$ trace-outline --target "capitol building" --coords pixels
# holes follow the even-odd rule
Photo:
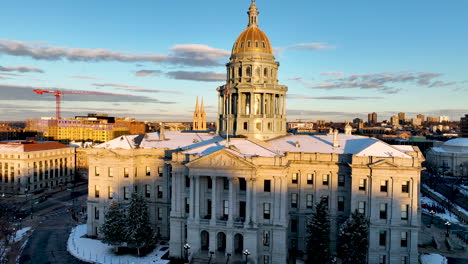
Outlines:
[[[132,193],[136,192],[147,200],[152,224],[160,237],[169,241],[171,257],[184,258],[184,244],[190,244],[189,256],[193,263],[207,263],[212,251],[212,263],[226,263],[227,257],[232,261],[245,260],[242,252],[247,249],[249,263],[283,264],[293,259],[305,259],[307,231],[306,226],[316,204],[322,199],[327,200],[331,223],[331,252],[336,253],[338,229],[355,209],[364,214],[370,221],[368,263],[405,264],[418,262],[418,234],[420,227],[419,187],[423,156],[417,147],[389,145],[377,139],[334,132],[327,135],[295,135],[286,133],[286,94],[289,88],[278,83],[279,62],[275,61],[272,45],[267,36],[259,27],[259,12],[253,0],[248,11],[248,26],[235,40],[227,67],[227,83],[217,88],[218,98],[217,133],[166,131],[163,125],[159,132],[118,137],[89,150],[89,188],[87,234],[100,237],[99,226],[103,223],[106,210],[115,199],[124,204],[129,202]]]

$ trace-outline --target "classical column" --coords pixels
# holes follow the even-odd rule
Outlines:
[[[195,183],[196,181],[195,192],[195,198],[194,207],[195,215],[195,219],[198,220],[200,219],[199,212],[200,214],[200,177],[194,177]]]
[[[195,177],[194,176],[190,176],[189,181],[190,179],[190,195],[188,200],[189,204],[189,217],[190,219],[194,219],[194,212],[195,204],[194,206],[195,200],[195,196],[194,198],[195,190],[195,185],[194,181]],[[177,192],[176,192],[172,194],[177,196]],[[176,199],[172,199],[173,201]],[[175,178],[174,176],[173,178]]]
[[[235,211],[235,206],[237,199],[236,194],[236,190],[237,184],[236,184],[238,180],[237,178],[229,178],[229,207],[228,224],[232,225],[233,221],[234,221],[235,215],[236,209]]]
[[[246,192],[246,215],[245,222],[246,224],[250,224],[251,222],[251,213],[252,201],[251,194],[252,186],[251,181],[249,178],[248,180],[246,179],[248,183],[248,184]]]
[[[211,214],[211,220],[212,224],[216,224],[217,211],[217,177],[215,176],[211,176],[212,184],[212,196],[211,207],[212,205]],[[211,244],[211,239],[210,242]]]
[[[274,176],[274,198],[272,207],[275,208],[281,208],[280,204],[281,198],[281,180],[279,176]],[[279,223],[280,219],[281,210],[274,210],[273,213],[274,217],[272,218],[274,219],[273,223],[275,224]]]
[[[252,183],[252,196],[253,194],[252,203],[253,207],[252,214],[252,222],[253,222],[255,226],[257,222],[257,192],[255,183],[256,179],[254,178],[251,179]],[[273,210],[272,206],[270,210]]]
[[[286,178],[280,178],[281,184],[281,204],[280,218],[281,222],[283,225],[287,225],[287,219],[286,219],[288,214],[287,203],[288,197],[287,182]]]

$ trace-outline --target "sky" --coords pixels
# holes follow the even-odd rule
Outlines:
[[[217,1],[213,0],[145,1],[94,1],[30,0],[26,1],[4,1],[0,11],[0,120],[21,120],[55,115],[55,97],[51,94],[36,95],[31,89],[85,91],[89,94],[65,94],[62,100],[62,117],[69,117],[91,113],[107,113],[112,116],[129,117],[150,121],[191,121],[196,99],[203,97],[209,121],[214,121],[217,114],[217,87],[224,83],[226,72],[225,66],[236,38],[247,26],[247,11],[251,0]],[[302,120],[307,121],[323,120],[340,122],[358,117],[366,119],[369,112],[377,112],[379,121],[400,112],[406,112],[408,117],[423,114],[433,116],[446,115],[456,121],[468,111],[468,1],[460,0],[449,1],[421,0],[365,1],[257,0],[259,26],[268,36],[274,48],[276,60],[280,62],[279,83],[288,86],[287,109],[288,121]]]

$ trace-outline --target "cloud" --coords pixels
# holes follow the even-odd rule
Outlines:
[[[135,71],[135,76],[142,77],[152,76],[156,76],[162,73],[162,71],[158,70],[140,70],[136,72]]]
[[[22,74],[12,73],[0,72],[0,75],[7,76],[25,76]]]
[[[341,77],[345,74],[342,72],[338,72],[329,71],[325,72],[322,72],[322,75],[329,76],[331,75],[337,77]]]
[[[70,78],[85,79],[94,80],[98,80],[99,78],[89,76],[77,75],[73,75],[68,77],[70,77]]]
[[[170,78],[180,80],[202,81],[207,82],[220,82],[225,81],[226,77],[226,73],[213,72],[209,72],[189,71],[174,71],[170,72],[167,72],[166,75]]]
[[[218,66],[222,65],[221,60],[225,61],[230,54],[229,51],[214,48],[206,45],[196,44],[183,44],[172,46],[168,54],[141,53],[136,54],[120,51],[114,51],[106,49],[73,48],[67,47],[49,45],[43,42],[25,42],[17,40],[4,39],[0,39],[0,54],[5,54],[15,56],[29,57],[38,60],[46,60],[53,61],[62,60],[92,62],[106,62],[110,61],[127,62],[133,63],[138,62],[143,62],[164,63],[174,65],[197,66],[203,67]]]
[[[440,87],[451,86],[457,83],[458,82],[448,82],[440,81],[436,81],[432,83],[428,86],[432,88],[433,87]]]
[[[43,73],[45,72],[41,69],[31,66],[0,66],[0,71],[9,72],[15,71],[16,72],[23,72],[21,73],[28,72],[32,72]]]
[[[349,96],[321,96],[317,97],[311,96],[302,95],[294,94],[290,94],[286,97],[289,99],[304,99],[323,100],[363,100],[361,99],[368,100],[373,100],[384,99],[384,97],[369,97]]]
[[[72,92],[76,92],[76,94],[65,95],[66,101],[98,102],[114,102],[118,101],[133,102],[145,102],[150,103],[171,104],[175,102],[160,101],[160,100],[146,96],[128,94],[106,93],[91,91],[81,91],[65,89],[54,87],[35,87],[0,83],[0,96],[1,100],[15,100],[38,101],[55,101],[55,97],[51,94],[46,94],[40,95],[33,92],[32,89],[54,90],[58,90]]]
[[[336,47],[328,45],[327,43],[321,42],[315,42],[311,43],[300,43],[284,47],[278,47],[274,48],[275,53],[280,54],[284,52],[284,51],[293,50],[318,51],[316,50],[326,50],[335,49]]]
[[[122,90],[134,92],[140,92],[159,93],[163,93],[180,94],[180,92],[176,91],[161,90],[153,89],[148,89],[136,86],[126,85],[122,84],[110,83],[94,83],[91,85],[98,87],[111,87],[115,88],[119,90]]]

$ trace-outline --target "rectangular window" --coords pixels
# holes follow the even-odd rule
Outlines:
[[[213,179],[216,179],[213,177],[209,177],[208,180],[208,187],[207,185],[208,189],[212,189]]]
[[[386,246],[386,233],[388,233],[384,230],[380,230],[382,231],[379,231],[379,245],[382,246]]]
[[[402,188],[402,193],[409,193],[409,187],[410,183],[409,181],[405,181],[404,183],[403,181]]]
[[[296,233],[297,231],[297,220],[293,219],[291,221],[291,232]]]
[[[379,258],[379,264],[386,264],[386,255],[380,255]]]
[[[402,256],[401,259],[401,264],[408,264],[408,256]]]
[[[99,211],[98,207],[93,208],[95,209],[94,212],[95,219],[98,220],[99,218]]]
[[[245,178],[239,178],[239,187],[240,191],[246,191],[247,186]]]
[[[159,177],[163,177],[163,167],[158,167],[158,173]]]
[[[188,202],[188,198],[186,198],[184,199],[185,203],[185,213],[188,214],[189,214],[190,210],[190,207]]]
[[[366,190],[366,179],[359,179],[359,188],[357,189],[364,191]]]
[[[408,237],[408,233],[406,232],[401,232],[401,247],[407,247]]]
[[[308,185],[312,185],[313,183],[313,174],[309,173],[308,175],[307,173],[307,183]]]
[[[113,187],[109,186],[108,187],[108,199],[113,199],[114,195]]]
[[[298,173],[293,173],[292,176],[292,184],[297,184],[298,182]]]
[[[190,188],[190,177],[189,176],[185,176],[185,186],[186,188]],[[210,181],[209,178],[208,181]]]
[[[358,212],[362,214],[365,214],[366,210],[365,211],[366,203],[365,201],[359,201],[358,206]]]
[[[99,167],[95,167],[95,176],[100,176],[100,172]]]
[[[323,176],[322,174],[322,183],[324,186],[328,186],[329,184],[329,176],[328,174],[324,174]]]
[[[291,196],[291,207],[293,208],[297,208],[298,206],[298,194],[296,193],[292,193]]]
[[[269,246],[270,244],[270,236],[269,231],[264,231],[263,234],[263,245],[265,246]]]
[[[99,198],[100,194],[99,185],[95,185],[95,198]]]
[[[266,219],[270,219],[271,208],[271,204],[269,203],[264,203],[263,206],[263,218]]]
[[[158,185],[157,188],[157,198],[159,198],[159,199],[163,198],[163,187],[162,185]]]
[[[229,214],[229,201],[227,200],[223,200],[223,213],[224,219],[227,219]]]
[[[340,187],[344,187],[345,185],[345,176],[343,175],[338,175],[338,186]]]
[[[227,178],[223,178],[223,189],[225,190],[229,190],[229,180]]]
[[[124,168],[124,177],[129,177],[129,169],[128,168]]]
[[[380,219],[387,219],[387,203],[381,203],[380,206]]]
[[[380,183],[380,192],[388,192],[388,181],[386,180],[381,180]]]
[[[338,205],[337,207],[338,211],[342,211],[340,212],[344,211],[344,196],[338,196]]]
[[[307,194],[306,197],[306,206],[309,210],[310,209],[313,207],[313,195],[311,194]]]
[[[207,216],[208,214],[211,218],[212,210],[212,203],[210,199],[208,199],[207,202]]]
[[[113,177],[113,168],[109,167],[108,170],[108,175],[109,177]]]
[[[271,180],[264,180],[264,192],[271,192]]]
[[[129,198],[129,187],[123,187],[124,191],[124,200],[128,200]]]
[[[265,255],[264,254],[263,259],[264,264],[270,264],[270,256],[269,255]]]
[[[164,208],[159,207],[157,212],[157,216],[158,220],[162,220],[163,216],[163,210],[162,209]]]
[[[401,207],[401,220],[408,220],[408,215],[409,205],[407,204],[402,204]]]
[[[146,176],[151,176],[151,171],[149,166],[146,166]]]
[[[146,198],[150,198],[150,189],[151,189],[149,184],[145,184],[145,196]]]

